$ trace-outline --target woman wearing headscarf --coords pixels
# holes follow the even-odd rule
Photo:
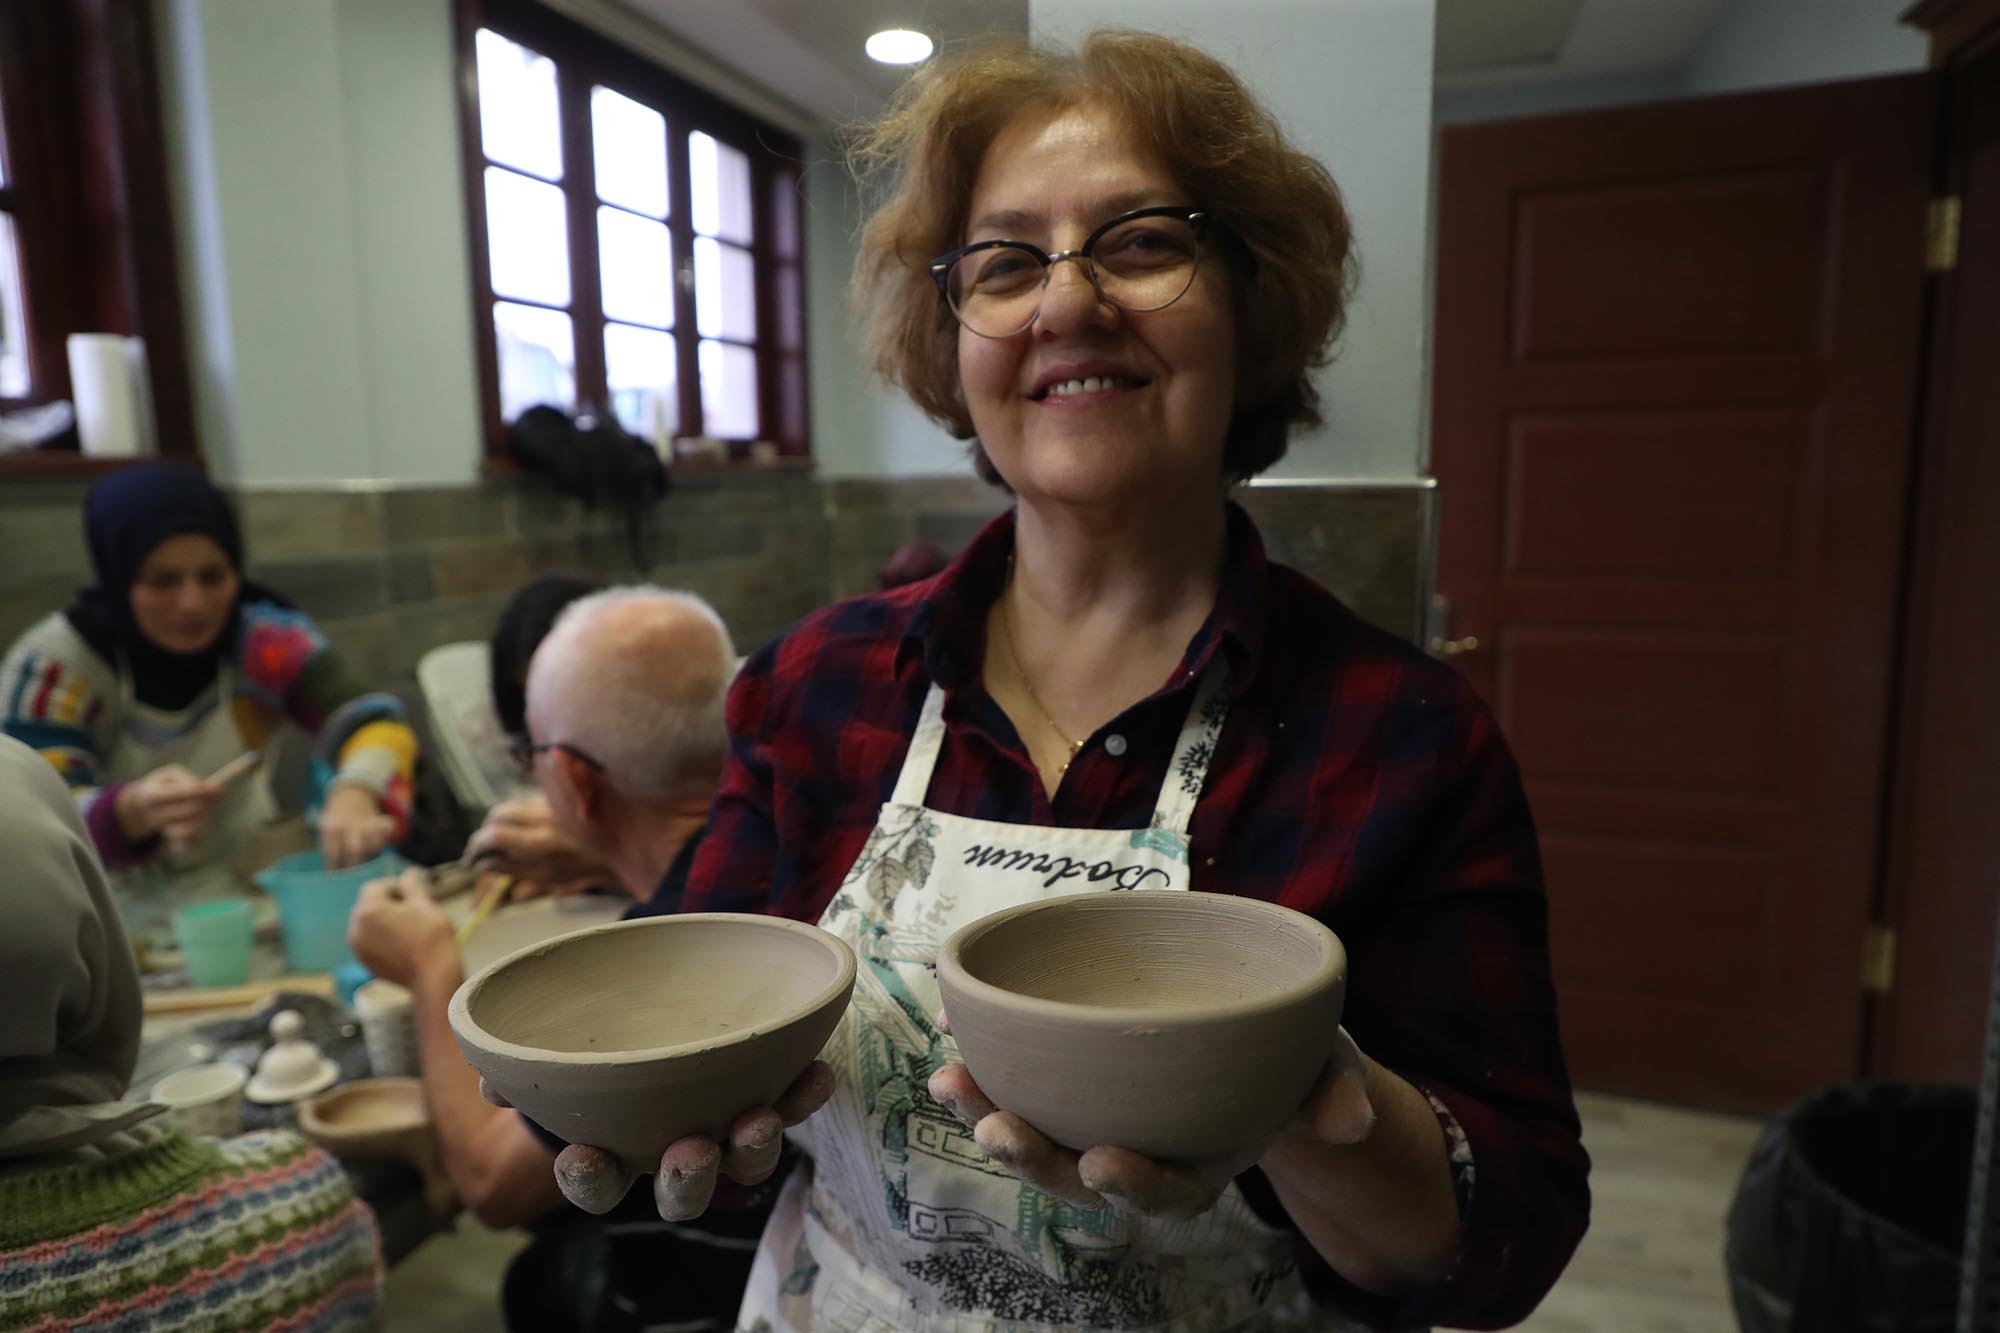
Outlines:
[[[116,875],[129,928],[152,943],[178,904],[236,891],[232,862],[248,834],[276,814],[261,770],[222,784],[208,779],[247,752],[261,752],[286,720],[316,739],[309,808],[316,806],[320,847],[332,868],[361,863],[406,833],[416,741],[396,698],[370,688],[336,653],[310,619],[280,595],[246,578],[241,533],[230,502],[198,470],[153,463],[123,471],[95,485],[85,501],[85,531],[95,579],[68,608],[30,627],[0,661],[0,730],[42,753],[75,793],[96,850]]]
[[[255,1133],[224,1140],[193,1138],[162,1124],[158,1105],[122,1100],[137,1060],[141,1021],[140,983],[105,875],[73,803],[46,764],[15,742],[0,736],[0,845],[8,851],[9,891],[0,894],[0,974],[8,978],[8,1002],[0,1007],[0,1330],[91,1328],[347,1330],[378,1326],[381,1268],[376,1225],[333,1159],[290,1133]]]

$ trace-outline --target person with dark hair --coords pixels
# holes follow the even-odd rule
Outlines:
[[[371,690],[302,610],[244,574],[245,553],[236,514],[227,498],[196,469],[174,464],[143,464],[116,473],[93,486],[84,504],[84,528],[95,579],[64,612],[50,615],[24,633],[0,661],[0,730],[40,752],[72,788],[99,855],[114,872],[128,927],[150,947],[164,946],[172,909],[189,901],[240,892],[238,857],[246,836],[277,811],[261,768],[221,785],[209,777],[247,752],[262,752],[287,720],[316,739],[308,806],[327,865],[335,868],[364,862],[407,833],[417,741],[396,696]]]
[[[935,59],[908,80],[862,152],[884,177],[856,262],[878,367],[973,449],[974,466],[1015,498],[937,577],[818,610],[748,660],[728,696],[729,759],[681,908],[763,913],[816,923],[849,943],[860,961],[849,1007],[816,1063],[769,1107],[744,1108],[723,1138],[683,1137],[662,1153],[652,1192],[664,1216],[700,1215],[720,1174],[751,1182],[768,1174],[787,1128],[804,1152],[767,1226],[737,1327],[776,1330],[1351,1329],[1518,1323],[1560,1274],[1588,1222],[1587,1166],[1559,1039],[1537,835],[1518,771],[1491,711],[1452,669],[1362,620],[1302,574],[1273,562],[1231,487],[1276,463],[1293,433],[1322,420],[1311,372],[1326,361],[1348,304],[1353,236],[1338,188],[1225,65],[1189,45],[1146,33],[1107,31],[1068,51],[1009,41]],[[1007,908],[1124,883],[1134,873],[1154,892],[1204,891],[1281,903],[1333,929],[1350,960],[1343,1024],[1292,1053],[1313,1088],[1274,1136],[1203,1170],[1106,1143],[1071,1152],[975,1084],[940,1013],[938,954],[953,931]],[[556,1164],[564,1195],[589,1210],[616,1202],[633,1178],[601,1147],[573,1143]]]
[[[602,859],[558,828],[545,798],[526,780],[516,794],[494,804],[466,846],[464,856],[481,859],[513,877],[512,898],[518,900],[545,892],[572,893],[599,886],[623,887]],[[532,660],[558,619],[576,601],[599,592],[601,585],[584,575],[546,571],[516,589],[503,608],[489,644],[491,702],[511,752],[526,735],[526,685]],[[516,772],[525,780],[530,776],[516,765]]]
[[[490,689],[493,708],[504,732],[512,738],[525,732],[525,687],[531,658],[562,612],[573,602],[599,590],[601,585],[590,577],[553,570],[539,574],[516,590],[504,606],[490,640]]]

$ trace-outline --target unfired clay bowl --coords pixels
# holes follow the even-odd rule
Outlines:
[[[1069,1148],[1119,1145],[1170,1161],[1205,1165],[1256,1153],[1304,1102],[1332,1049],[1344,999],[1347,958],[1334,933],[1307,916],[1271,903],[1224,895],[1171,890],[1073,895],[1023,905],[971,922],[949,938],[939,958],[938,977],[946,1013],[968,1070],[990,1100]]]
[[[773,1102],[818,1055],[848,1004],[857,964],[845,943],[811,925],[763,915],[704,913],[650,918],[590,928],[522,949],[486,967],[461,986],[449,1005],[451,1027],[467,1060],[505,1100],[560,1138],[609,1150],[635,1172],[655,1172],[663,1149],[680,1137],[699,1132],[721,1139],[738,1113]]]

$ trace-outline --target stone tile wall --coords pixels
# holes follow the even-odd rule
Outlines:
[[[650,560],[642,572],[633,566],[621,520],[515,481],[441,489],[250,491],[238,496],[252,573],[308,610],[358,667],[383,685],[408,692],[419,656],[440,644],[487,636],[510,590],[539,570],[570,569],[611,580],[647,580],[692,590],[714,603],[746,653],[819,604],[874,588],[874,571],[900,544],[925,539],[950,554],[1005,505],[1005,496],[972,478],[900,481],[819,480],[803,473],[681,477],[652,524]],[[1427,594],[1431,491],[1423,485],[1257,485],[1240,492],[1277,559],[1299,566],[1377,623],[1415,638],[1421,601]],[[83,483],[12,482],[0,487],[0,646],[68,598],[89,576],[79,520]]]

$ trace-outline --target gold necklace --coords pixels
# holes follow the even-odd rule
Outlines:
[[[1055,720],[1040,699],[1019,655],[1011,628],[1010,601],[1003,600],[1001,607],[1001,630],[1011,663],[1030,700],[1049,727],[1068,749],[1068,754],[1058,771],[1058,778],[1066,774],[1067,769],[1083,746],[1083,741],[1071,739]],[[1012,570],[1010,561],[1008,587],[1003,592],[1003,599],[1011,592]]]

